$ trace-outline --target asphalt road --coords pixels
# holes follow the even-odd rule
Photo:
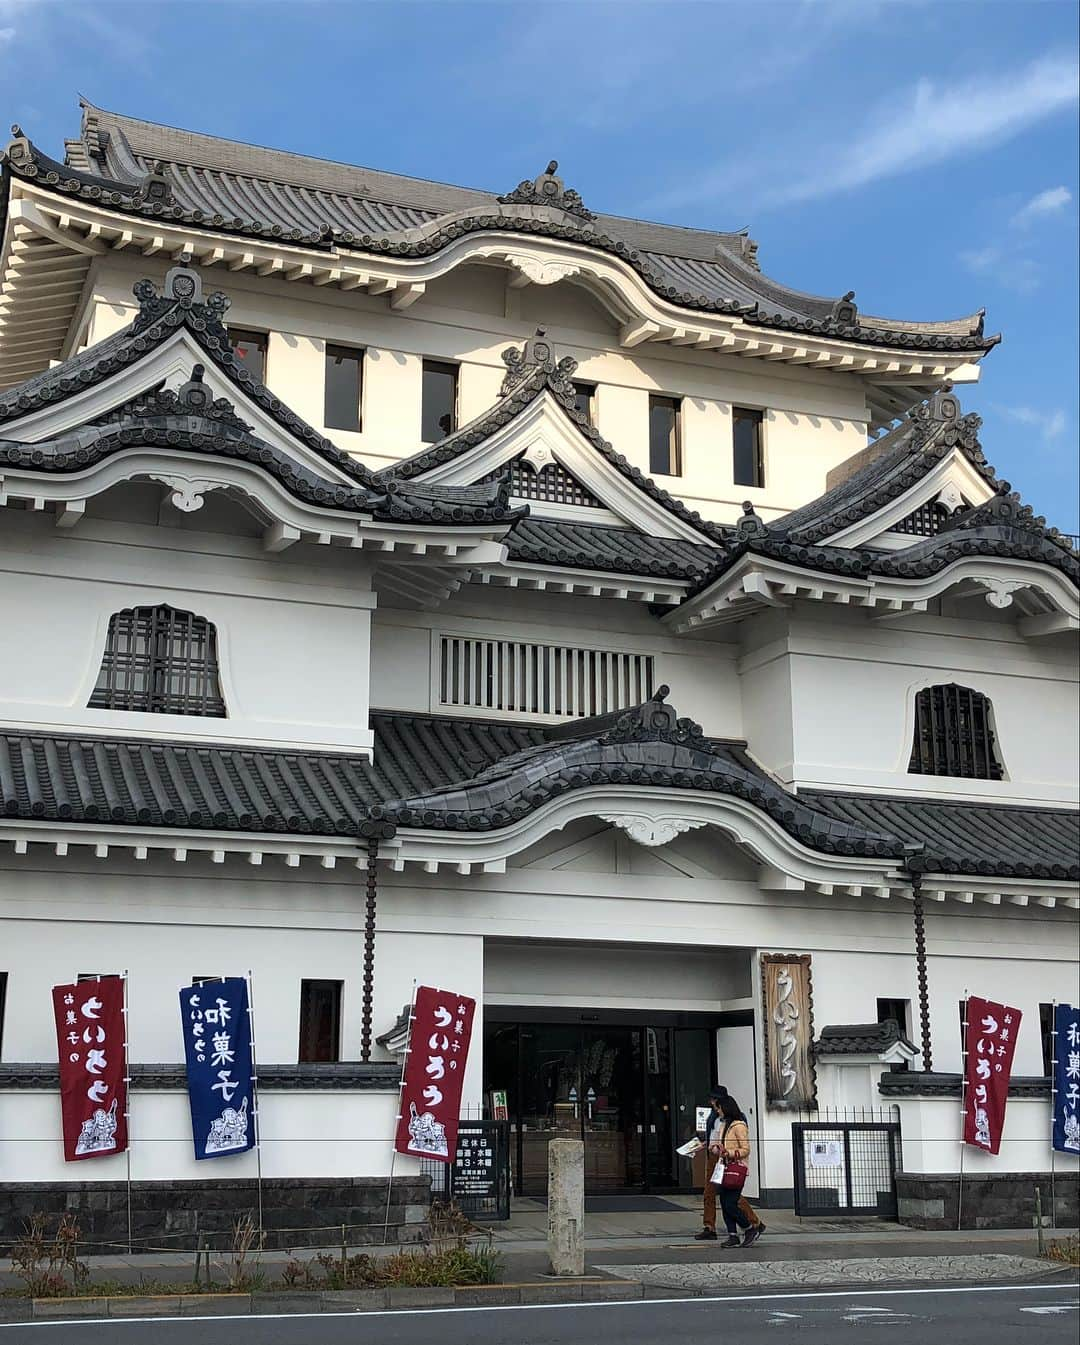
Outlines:
[[[876,1343],[907,1339],[923,1345],[1008,1345],[1037,1334],[1040,1345],[1076,1345],[1080,1314],[1080,1292],[1074,1284],[1056,1282],[1037,1286],[913,1287],[865,1292],[830,1291],[521,1308],[466,1308],[363,1314],[202,1319],[102,1320],[0,1326],[0,1345],[182,1345],[429,1345],[434,1338],[442,1345],[587,1345],[599,1338],[616,1338],[620,1345],[692,1345],[717,1337],[749,1345],[776,1345],[778,1326],[797,1333],[799,1345],[832,1345],[844,1341]]]

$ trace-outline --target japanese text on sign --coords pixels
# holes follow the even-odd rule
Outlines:
[[[416,993],[409,1039],[409,1048],[395,1146],[399,1152],[419,1155],[450,1163],[456,1146],[463,1083],[476,1000],[452,992],[419,987]]]
[[[127,1146],[126,1062],[124,1016],[124,978],[111,976],[52,988],[58,1047],[65,1160],[70,1161],[122,1152]]]
[[[1013,1055],[1022,1015],[1017,1009],[977,997],[969,997],[967,1007],[964,1141],[994,1155],[999,1152],[1004,1122]]]

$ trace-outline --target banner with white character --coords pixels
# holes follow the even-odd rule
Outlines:
[[[1058,1004],[1055,1008],[1055,1018],[1053,1092],[1053,1146],[1055,1150],[1080,1155],[1080,1008],[1066,1004]]]
[[[231,977],[183,987],[179,992],[195,1159],[222,1157],[248,1151],[256,1144],[248,988],[246,978]]]

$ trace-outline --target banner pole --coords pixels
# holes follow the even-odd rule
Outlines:
[[[123,1000],[122,1013],[124,1032],[125,1078],[125,1127],[126,1143],[125,1147],[126,1171],[127,1250],[130,1256],[133,1250],[132,1182],[131,1165],[131,1066],[129,1050],[129,1031],[128,1027],[129,1005],[129,983],[128,968],[123,970]]]
[[[960,1231],[962,1224],[964,1162],[966,1143],[965,1139],[966,1121],[968,1050],[968,1018],[969,992],[965,987],[963,1006],[962,1033],[961,1118],[960,1153],[959,1161],[957,1230]]]
[[[257,1174],[257,1187],[259,1246],[262,1251],[265,1239],[263,1224],[263,1181],[261,1155],[261,1125],[259,1117],[257,1060],[254,1009],[253,971],[249,968],[247,974],[248,992],[249,1033],[252,1085],[252,1117],[255,1130],[255,1143]]]
[[[1051,1081],[1050,1138],[1051,1214],[1051,1226],[1056,1232],[1056,1150],[1054,1142],[1054,1134],[1057,1109],[1056,1083],[1057,1079],[1057,1003],[1056,998],[1052,1001],[1050,1075]]]
[[[387,1245],[388,1228],[392,1194],[392,1187],[396,1164],[396,1143],[397,1127],[402,1115],[402,1102],[405,1078],[411,1046],[412,1027],[415,1015],[416,987],[417,983],[414,977],[410,1006],[407,1039],[403,1055],[398,1094],[398,1111],[395,1121],[387,1195],[384,1214],[384,1233],[383,1244]]]

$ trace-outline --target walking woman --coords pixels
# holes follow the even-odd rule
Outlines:
[[[742,1190],[748,1175],[747,1161],[751,1152],[748,1128],[737,1102],[729,1094],[720,1099],[720,1113],[722,1129],[720,1137],[720,1159],[712,1175],[728,1236],[727,1241],[721,1245],[726,1248],[749,1247],[760,1235],[760,1231],[740,1208]],[[739,1229],[745,1231],[741,1243],[738,1234]]]

